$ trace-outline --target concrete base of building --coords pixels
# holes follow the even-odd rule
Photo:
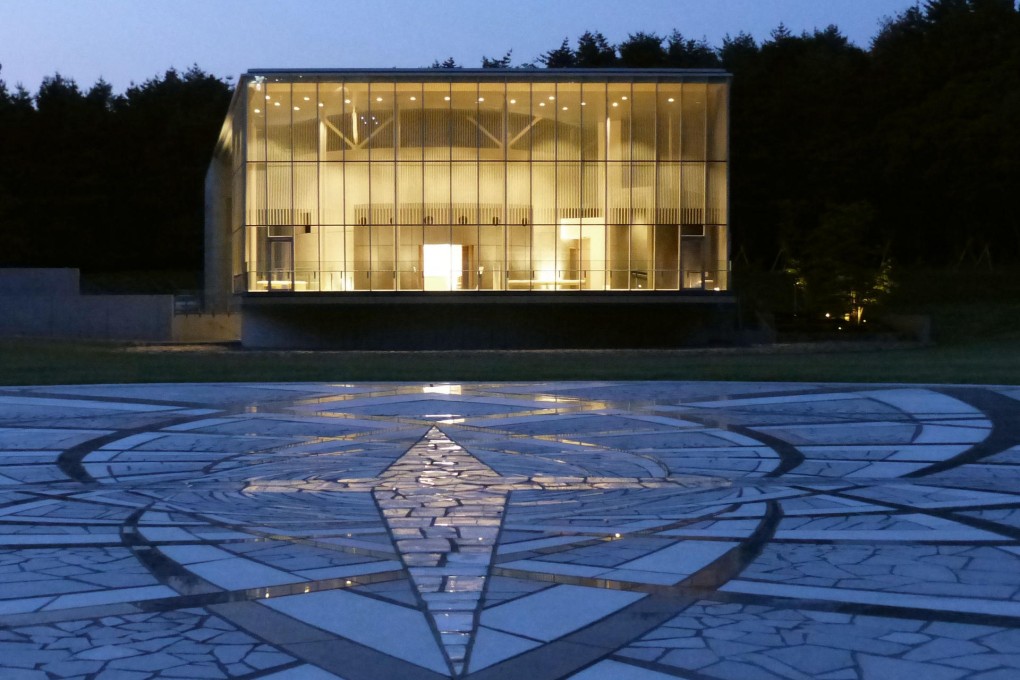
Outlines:
[[[696,293],[629,292],[584,294],[534,293],[523,294],[478,292],[447,294],[428,293],[287,295],[257,294],[244,297],[241,337],[243,346],[255,349],[428,350],[465,349],[558,349],[663,348],[737,344],[740,338],[737,303],[732,295],[700,291]]]

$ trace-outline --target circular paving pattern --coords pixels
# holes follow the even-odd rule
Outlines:
[[[275,680],[497,678],[613,680],[816,678],[1004,679],[1020,677],[1020,388],[880,386],[770,383],[611,383],[137,385],[0,388],[0,676],[26,680],[147,680],[151,678],[271,678]]]

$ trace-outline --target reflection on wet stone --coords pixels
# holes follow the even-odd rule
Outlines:
[[[1020,388],[796,385],[775,383],[509,383],[429,386],[392,384],[160,385],[0,388],[0,677],[97,680],[169,677],[343,680],[524,677],[529,680],[692,677],[722,680],[750,678],[1005,678],[1020,677]]]

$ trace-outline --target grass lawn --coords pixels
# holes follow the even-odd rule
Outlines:
[[[181,349],[95,343],[15,340],[0,341],[0,384],[19,385],[86,383],[248,381],[408,381],[613,380],[724,380],[1020,384],[1020,344],[1011,338],[929,347],[827,348],[784,346],[770,349],[694,350],[367,352],[266,352],[216,347]]]
[[[1010,270],[1001,274],[942,272],[905,273],[889,310],[900,314],[925,314],[932,317],[936,346],[912,346],[832,344],[715,350],[497,351],[401,352],[262,352],[223,347],[177,348],[108,343],[0,339],[0,385],[26,385],[83,383],[250,381],[449,381],[636,380],[715,380],[1020,384],[1020,275]]]

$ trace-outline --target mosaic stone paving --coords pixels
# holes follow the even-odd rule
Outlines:
[[[815,679],[1003,680],[1020,678],[1020,387],[677,383],[325,384],[145,385],[0,388],[0,678],[18,680],[148,680],[152,678],[220,678],[289,680],[456,679],[700,680]]]

